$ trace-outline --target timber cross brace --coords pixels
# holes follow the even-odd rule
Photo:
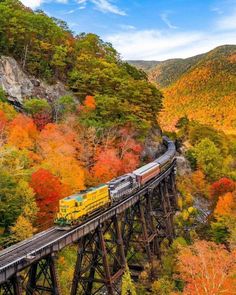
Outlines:
[[[56,269],[55,261],[56,250],[49,253],[40,259],[32,262],[29,267],[22,272],[17,272],[0,285],[0,295],[19,295],[23,294],[30,295],[37,294],[70,295],[116,294],[120,294],[122,277],[127,264],[132,272],[143,269],[144,262],[149,262],[151,266],[154,259],[160,258],[160,244],[163,238],[167,238],[171,243],[175,235],[174,231],[173,218],[177,208],[177,193],[175,183],[175,172],[173,167],[168,175],[164,177],[155,185],[151,185],[137,200],[133,205],[126,208],[121,212],[116,212],[114,215],[98,224],[77,240],[77,256],[71,290],[66,294],[62,294],[59,287],[59,282]]]

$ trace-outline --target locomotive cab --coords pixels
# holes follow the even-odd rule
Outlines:
[[[71,225],[76,224],[82,220],[82,218],[86,216],[92,212],[104,206],[110,202],[108,190],[108,186],[103,184],[96,187],[90,188],[86,190],[81,191],[77,194],[72,195],[63,199],[59,201],[59,211],[55,220],[54,223],[62,227]]]
[[[68,197],[67,197],[59,201],[59,211],[56,218],[55,223],[62,226],[65,225],[69,225],[73,224],[73,221],[79,218],[84,215],[84,199],[79,195],[73,195]]]

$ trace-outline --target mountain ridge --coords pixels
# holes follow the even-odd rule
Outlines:
[[[203,59],[210,53],[215,50],[223,48],[223,49],[228,47],[235,46],[236,49],[236,45],[221,45],[205,53],[199,54],[191,57],[185,58],[173,58],[162,61],[158,61],[154,60],[150,61],[142,60],[128,60],[127,62],[135,66],[139,69],[141,69],[147,72],[150,81],[156,83],[158,87],[163,88],[167,87],[176,81],[181,77],[180,76],[190,69]]]
[[[186,116],[190,119],[198,121],[203,124],[206,124],[224,132],[236,134],[236,120],[235,116],[236,110],[236,45],[221,45],[206,53],[185,59],[173,59],[161,62],[148,70],[147,72],[149,80],[153,82],[162,89],[164,96],[163,104],[164,108],[160,115],[159,120],[161,127],[165,130],[172,131],[176,130],[175,126],[179,119]]]
[[[201,57],[201,59],[193,65],[174,82],[167,87],[163,88],[164,98],[163,104],[164,108],[160,117],[160,123],[163,128],[169,130],[175,130],[175,125],[180,118],[186,116],[190,119],[198,121],[203,124],[207,124],[219,130],[229,133],[236,134],[236,120],[235,116],[236,110],[236,46],[227,45],[218,47]]]

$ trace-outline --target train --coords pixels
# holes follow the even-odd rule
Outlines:
[[[167,137],[163,136],[163,142],[167,148],[167,150],[163,155],[151,162],[137,169],[132,172],[118,177],[106,183],[79,192],[73,195],[64,198],[59,201],[59,209],[55,221],[53,222],[61,228],[70,227],[76,225],[86,217],[100,210],[103,210],[113,203],[116,203],[133,194],[139,190],[157,177],[171,165],[174,160],[176,152],[176,148],[174,142]]]

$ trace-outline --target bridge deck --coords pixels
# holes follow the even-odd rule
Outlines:
[[[0,252],[0,284],[4,282],[14,274],[22,270],[34,262],[49,254],[55,252],[76,241],[90,232],[97,228],[100,224],[114,216],[125,211],[128,208],[134,205],[143,194],[147,193],[166,177],[170,174],[175,165],[174,161],[171,166],[164,172],[142,189],[133,195],[128,197],[120,202],[112,205],[104,211],[92,216],[78,226],[67,231],[58,230],[55,226],[34,236],[26,240],[4,250]]]

